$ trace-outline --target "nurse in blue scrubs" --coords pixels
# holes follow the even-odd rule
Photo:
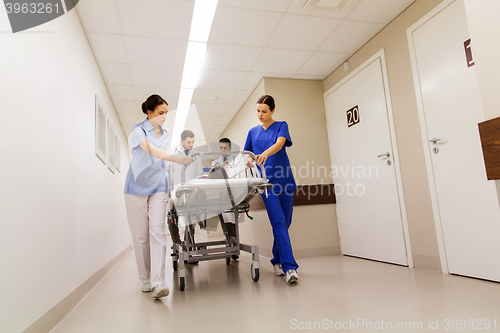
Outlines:
[[[129,137],[129,143],[132,148],[132,158],[125,185],[125,200],[129,225],[133,238],[135,254],[140,278],[143,284],[142,292],[152,292],[152,296],[157,299],[169,295],[169,289],[164,285],[166,252],[166,238],[165,223],[168,186],[165,169],[165,161],[170,161],[188,165],[194,160],[187,156],[177,156],[167,152],[168,130],[164,125],[168,111],[168,103],[160,95],[151,95],[142,105],[142,109],[147,118],[134,126]]]
[[[265,166],[267,179],[274,185],[273,189],[268,191],[268,195],[262,195],[272,227],[274,237],[273,250],[273,257],[272,262],[276,275],[281,276],[285,275],[288,283],[298,282],[297,264],[294,258],[288,230],[292,220],[294,193],[296,186],[287,154],[285,148],[292,145],[287,123],[283,121],[275,121],[272,117],[275,111],[275,101],[271,95],[262,95],[257,102],[257,116],[261,124],[256,126],[249,131],[244,148],[244,150],[252,151],[256,156],[255,163]],[[249,158],[248,167],[254,163],[253,159]]]

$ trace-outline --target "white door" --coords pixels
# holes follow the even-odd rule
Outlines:
[[[414,69],[418,67],[417,98],[421,98],[421,117],[424,116],[423,128],[426,147],[429,171],[434,179],[430,187],[435,189],[435,217],[441,224],[443,240],[449,272],[469,276],[500,281],[500,210],[494,182],[487,179],[478,130],[478,123],[484,121],[475,68],[472,61],[467,60],[469,34],[463,1],[457,0],[412,32],[415,55]]]
[[[381,58],[377,56],[361,66],[346,79],[325,94],[325,102],[330,149],[336,191],[338,222],[341,250],[343,254],[403,265],[408,265],[400,204],[389,124],[388,113]]]

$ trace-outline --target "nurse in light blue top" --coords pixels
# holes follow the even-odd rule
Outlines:
[[[252,128],[249,132],[245,143],[244,150],[252,151],[256,156],[255,162],[250,157],[247,165],[251,166],[254,162],[265,167],[266,172],[269,182],[275,186],[267,195],[262,195],[273,231],[274,240],[273,247],[273,257],[271,261],[277,276],[286,275],[286,281],[290,283],[298,282],[297,270],[298,266],[294,258],[288,231],[292,220],[294,193],[296,185],[292,172],[290,163],[285,148],[293,145],[288,129],[287,123],[283,121],[275,121],[272,117],[275,111],[275,103],[273,97],[269,95],[262,95],[257,102],[257,116],[261,124]]]
[[[166,249],[165,225],[168,185],[165,172],[165,161],[171,161],[186,165],[191,164],[192,160],[189,156],[177,156],[166,152],[169,131],[163,126],[166,119],[168,110],[168,104],[160,95],[151,95],[142,105],[142,111],[148,116],[143,122],[136,124],[133,128],[129,138],[129,143],[132,148],[132,160],[127,174],[125,186],[125,200],[129,225],[133,238],[135,253],[140,279],[143,284],[142,292],[152,292],[153,299],[169,295],[169,289],[164,285]]]

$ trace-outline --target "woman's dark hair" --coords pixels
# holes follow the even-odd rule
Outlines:
[[[142,104],[142,110],[144,114],[148,115],[148,109],[149,111],[153,111],[155,110],[157,106],[164,104],[168,105],[167,101],[160,96],[155,94],[154,94],[150,96],[149,96],[146,101]]]
[[[275,102],[273,97],[269,95],[263,95],[258,99],[257,104],[265,104],[269,106],[271,112],[272,111],[275,109]]]

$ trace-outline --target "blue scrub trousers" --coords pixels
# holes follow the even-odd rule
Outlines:
[[[284,272],[285,272],[291,269],[296,269],[299,267],[294,258],[288,231],[291,224],[292,219],[294,196],[294,191],[284,192],[277,194],[270,190],[267,199],[265,194],[262,194],[262,198],[266,207],[269,219],[271,223],[274,237],[273,247],[272,251],[274,257],[271,261],[272,265],[281,264]]]

